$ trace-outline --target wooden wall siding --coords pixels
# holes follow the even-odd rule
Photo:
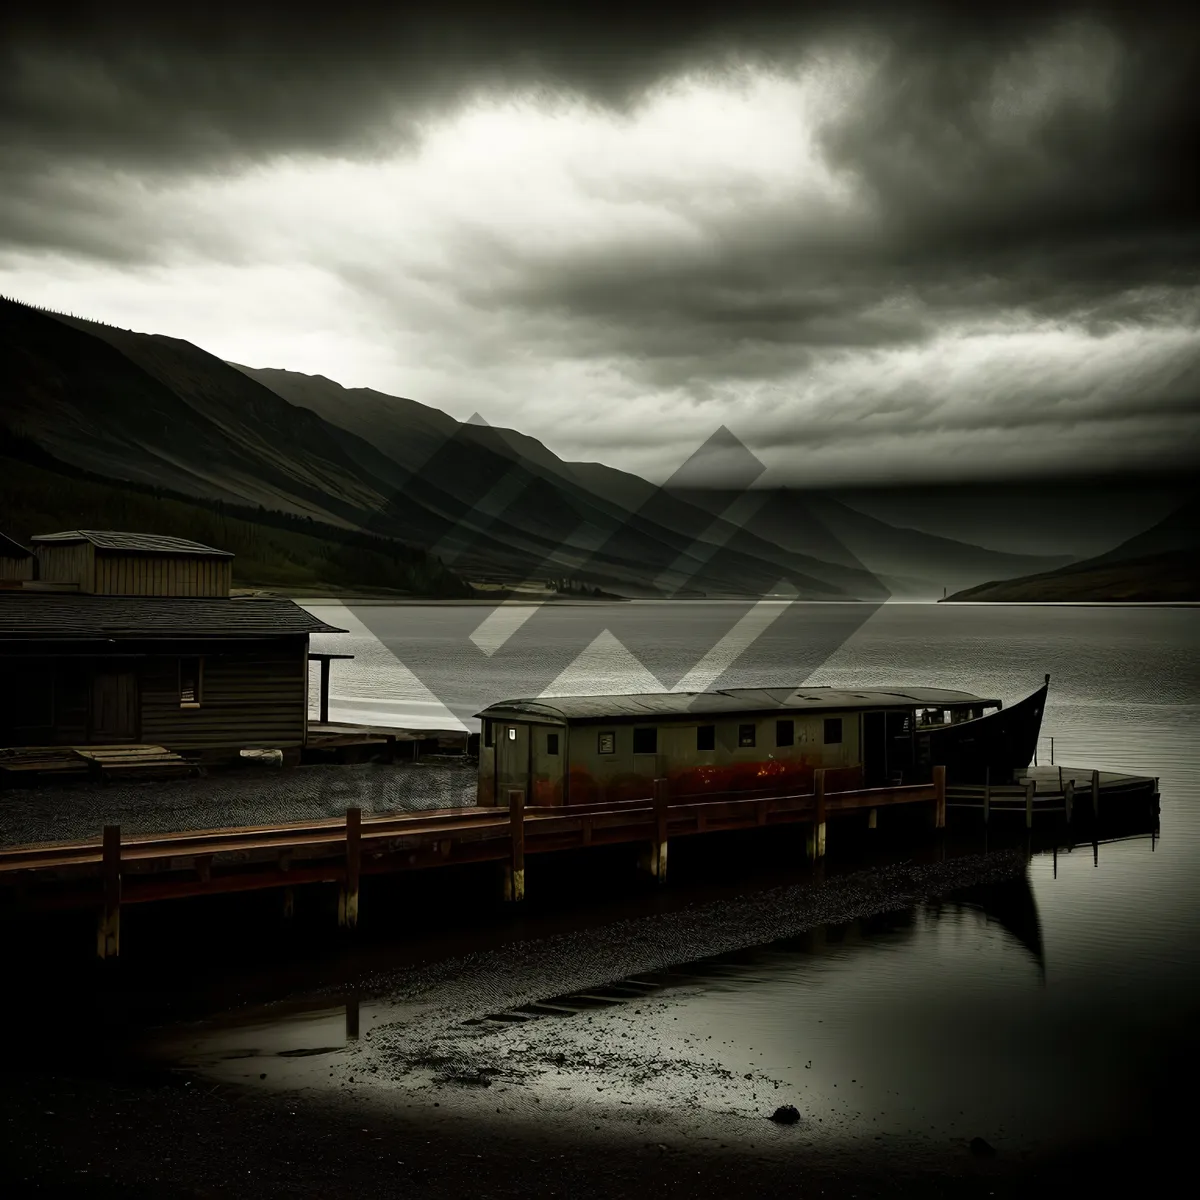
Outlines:
[[[133,596],[218,597],[229,596],[231,580],[231,560],[181,555],[130,554],[100,550],[95,559],[95,591],[99,594]]]
[[[258,747],[286,749],[303,745],[306,730],[307,638],[285,646],[259,644],[220,654],[205,653],[200,708],[179,708],[179,657],[165,656],[148,659],[143,669],[141,683],[141,736],[144,741],[176,750],[233,749]]]
[[[94,547],[90,542],[70,544],[47,544],[34,546],[38,564],[38,579],[45,582],[76,584],[81,592],[91,593],[94,589]]]
[[[20,581],[33,579],[33,571],[34,559],[29,557],[16,558],[0,556],[0,580],[9,581]]]

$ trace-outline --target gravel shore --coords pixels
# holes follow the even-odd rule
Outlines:
[[[357,806],[369,814],[468,806],[475,803],[477,778],[474,763],[387,763],[311,765],[284,770],[258,769],[211,773],[201,777],[155,782],[117,782],[98,787],[86,784],[0,791],[0,844],[16,845],[97,837],[104,824],[119,824],[126,834],[149,834],[243,826],[344,816],[347,807]]]

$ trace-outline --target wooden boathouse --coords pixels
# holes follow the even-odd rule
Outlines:
[[[231,596],[230,553],[175,537],[82,530],[34,537],[35,579],[0,591],[0,746],[0,765],[8,776],[25,762],[37,769],[42,759],[14,752],[20,748],[149,746],[196,760],[234,758],[246,747],[298,752],[307,734],[309,639],[313,632],[340,632],[287,599]]]
[[[503,701],[482,710],[478,794],[481,806],[501,802],[511,789],[520,789],[538,806],[586,804],[648,796],[656,779],[666,779],[673,797],[811,790],[815,770],[826,771],[832,788],[872,788],[930,781],[932,769],[925,739],[929,732],[979,720],[1002,709],[1001,701],[941,688],[845,689],[808,687],[727,689],[713,692],[549,697]]]

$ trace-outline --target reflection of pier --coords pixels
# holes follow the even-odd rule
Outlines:
[[[974,824],[981,814],[986,825],[996,821],[1024,823],[1030,829],[1036,819],[1054,818],[1071,826],[1104,824],[1111,827],[1116,822],[1132,822],[1139,825],[1159,813],[1159,791],[1157,778],[1121,774],[1061,766],[1029,767],[1018,773],[1016,782],[995,784],[987,782],[971,784],[952,783],[947,786],[947,815],[969,816]]]
[[[1026,873],[1014,878],[965,889],[948,901],[929,907],[936,917],[947,911],[975,910],[989,923],[995,922],[1013,937],[1030,955],[1038,967],[1040,975],[1044,978],[1045,969],[1044,948],[1039,915],[1034,894]]]

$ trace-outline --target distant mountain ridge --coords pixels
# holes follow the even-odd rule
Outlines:
[[[732,596],[788,595],[806,599],[884,600],[896,595],[932,598],[951,588],[1058,566],[1063,559],[1005,554],[885,523],[823,494],[786,490],[740,493],[696,486],[694,480],[663,488],[603,464],[565,462],[529,435],[456,419],[415,401],[289,371],[235,366],[182,339],[136,333],[3,300],[0,305],[4,429],[65,465],[110,480],[265,512],[274,511],[419,548],[465,578],[513,583],[525,579],[573,578],[625,595]]]
[[[956,593],[948,599],[956,601],[1005,602],[1147,602],[1200,601],[1200,493],[1191,497],[1155,525],[1102,554],[1053,571],[985,583]]]
[[[870,598],[931,598],[980,579],[1054,568],[1071,560],[1069,556],[1014,555],[891,525],[843,504],[830,495],[781,488],[745,523],[745,530],[782,549],[827,563],[826,576],[850,587],[865,587]],[[300,406],[312,408],[326,419],[375,438],[377,444],[413,464],[430,448],[430,438],[447,436],[454,418],[413,401],[366,389],[348,389],[325,378],[276,369],[238,367]],[[602,464],[563,462],[534,439],[505,430],[494,430],[492,435],[546,471],[631,512],[650,503],[663,509],[662,489],[637,476]],[[725,490],[674,489],[695,525],[695,510],[706,512],[714,522],[738,496]],[[848,580],[843,572],[866,572],[872,580]],[[777,552],[766,556],[778,562]]]

